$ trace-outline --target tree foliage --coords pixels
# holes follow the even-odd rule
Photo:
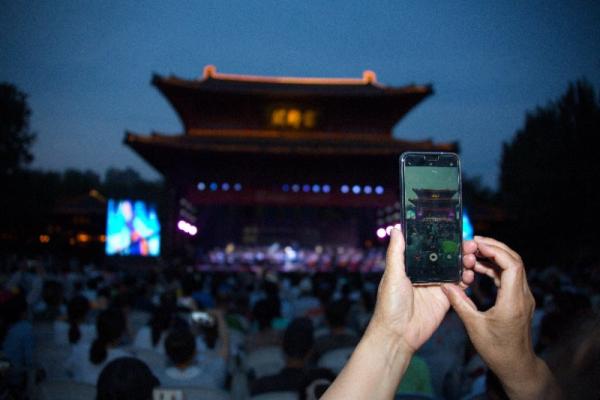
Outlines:
[[[14,85],[6,83],[0,83],[0,175],[3,176],[14,173],[17,170],[32,161],[31,147],[35,138],[35,134],[30,131],[29,122],[31,111],[27,103],[27,96],[18,90]]]
[[[600,202],[600,159],[597,153],[597,137],[600,133],[600,106],[594,89],[587,81],[579,81],[569,85],[565,94],[557,100],[526,114],[525,124],[509,143],[504,143],[501,164],[500,191],[505,206],[512,219],[510,229],[513,242],[539,264],[567,264],[592,251],[596,244],[599,229],[598,206]]]

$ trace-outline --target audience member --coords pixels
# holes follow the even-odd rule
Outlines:
[[[329,333],[316,339],[315,342],[312,358],[315,363],[319,358],[328,352],[337,349],[356,346],[359,340],[358,336],[347,327],[347,318],[349,307],[349,301],[341,299],[329,303],[326,308],[325,313],[327,325],[329,329]]]
[[[166,368],[160,376],[163,387],[194,387],[223,388],[225,377],[225,360],[219,358],[219,362],[208,365],[197,358],[196,343],[195,337],[189,329],[179,328],[169,333],[165,341],[166,352],[173,366]]]
[[[286,366],[277,374],[260,378],[251,383],[251,395],[257,395],[263,393],[278,391],[291,391],[300,393],[305,389],[308,384],[316,379],[327,376],[332,380],[334,376],[332,372],[321,369],[312,369],[308,367],[308,362],[314,342],[314,334],[313,325],[310,319],[304,318],[297,318],[291,322],[284,333],[283,342],[283,348],[286,359]]]
[[[72,353],[70,357],[67,361],[67,370],[71,373],[73,380],[84,383],[95,384],[99,374],[103,367],[111,361],[117,358],[130,356],[131,355],[120,346],[126,327],[125,319],[121,310],[116,308],[110,308],[103,311],[98,315],[96,325],[97,336],[91,345],[86,343],[81,343],[73,347]]]
[[[70,300],[67,305],[67,320],[58,320],[54,322],[54,343],[57,345],[75,345],[78,343],[91,343],[95,336],[95,326],[86,322],[87,315],[90,309],[90,305],[88,299],[81,295],[77,295]]]
[[[0,340],[2,353],[10,363],[10,367],[7,373],[7,379],[10,387],[25,388],[27,384],[27,374],[33,367],[33,357],[34,347],[33,328],[31,322],[26,319],[28,307],[25,295],[21,292],[15,293],[6,293],[4,300],[0,307],[1,314],[0,321]]]
[[[98,378],[97,385],[96,400],[152,400],[153,393],[153,389],[159,386],[160,382],[152,373],[149,367],[143,362],[138,359],[130,357],[121,357],[113,360],[104,367]]]

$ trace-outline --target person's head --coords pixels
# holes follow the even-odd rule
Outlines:
[[[153,389],[161,384],[159,381],[152,373],[150,369],[145,363],[138,359],[131,357],[121,357],[112,361],[105,366],[99,376],[97,384],[96,400],[151,400]]]
[[[63,286],[59,282],[51,280],[46,280],[43,285],[42,292],[42,297],[47,306],[52,308],[56,308],[60,306],[63,300]]]
[[[312,321],[307,318],[296,318],[290,323],[285,331],[283,339],[283,349],[288,359],[302,360],[306,360],[312,349],[314,342],[314,333]]]
[[[97,318],[96,324],[97,336],[92,345],[90,352],[90,361],[94,364],[100,364],[107,358],[107,347],[117,345],[124,333],[126,328],[126,324],[124,316],[121,310],[116,308],[111,308],[101,312]]]
[[[328,325],[332,328],[341,328],[345,326],[347,316],[349,308],[348,302],[342,299],[342,300],[333,301],[328,304],[326,308],[326,317]]]
[[[253,309],[253,315],[259,326],[259,329],[262,331],[270,328],[272,323],[273,319],[277,317],[279,313],[279,305],[274,298],[267,298],[261,300],[256,303]]]
[[[70,326],[68,336],[69,334],[69,343],[73,344],[78,342],[81,336],[80,330],[78,325],[84,320],[90,308],[89,302],[86,297],[80,296],[76,296],[70,300],[67,306],[68,320]]]
[[[194,358],[196,354],[196,343],[195,338],[191,331],[188,329],[179,328],[174,330],[169,333],[165,341],[165,350],[170,360],[177,366],[187,366]]]
[[[168,330],[171,325],[171,322],[173,318],[173,309],[168,307],[158,307],[154,312],[150,321],[151,335],[152,345],[156,347],[164,331]]]

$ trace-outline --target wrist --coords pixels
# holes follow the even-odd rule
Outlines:
[[[510,374],[505,374],[505,377],[499,376],[505,390],[511,399],[551,398],[557,392],[555,380],[545,362],[534,354],[530,354],[524,362],[518,363]]]
[[[363,341],[371,350],[379,355],[380,360],[384,361],[384,365],[394,374],[398,373],[402,375],[406,369],[414,353],[413,349],[405,343],[401,337],[386,327],[376,324],[369,324],[364,336]]]

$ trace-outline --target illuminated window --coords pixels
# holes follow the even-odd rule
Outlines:
[[[271,117],[270,121],[273,126],[280,128],[286,128],[301,129],[299,128],[311,129],[315,127],[317,114],[315,110],[303,110],[296,108],[276,108],[271,113]]]

